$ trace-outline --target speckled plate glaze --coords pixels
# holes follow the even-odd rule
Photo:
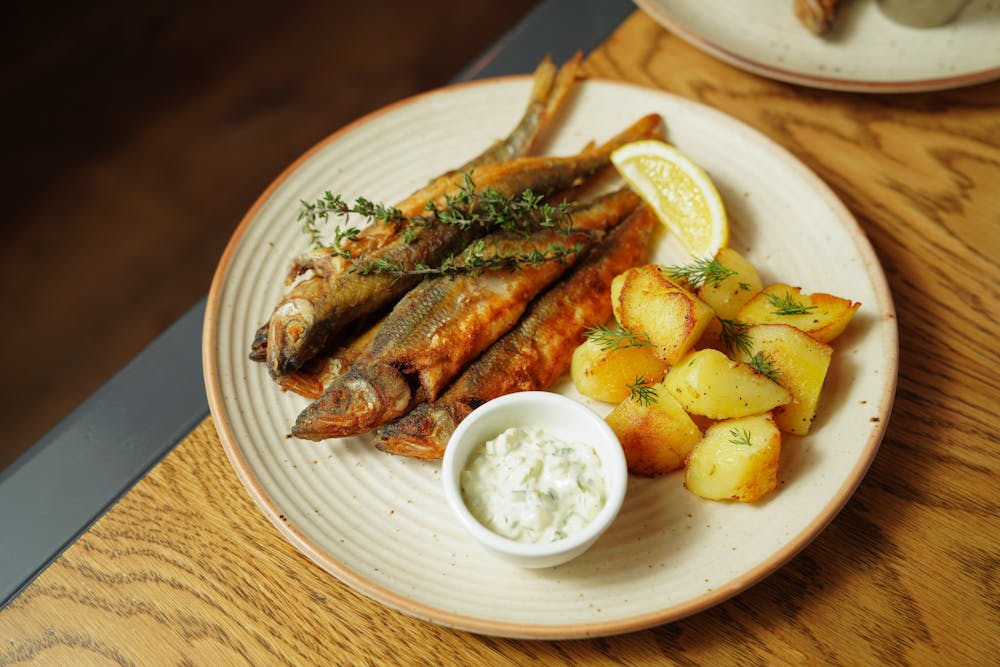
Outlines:
[[[960,87],[1000,78],[1000,0],[972,0],[951,24],[923,29],[899,25],[883,15],[873,0],[854,0],[844,3],[831,33],[823,38],[813,35],[794,17],[792,0],[635,0],[636,4],[667,29],[698,48],[730,64],[765,77],[818,88],[863,92],[916,92]]]
[[[779,491],[756,505],[705,502],[684,490],[680,473],[657,479],[631,478],[623,510],[612,528],[580,559],[550,570],[522,570],[491,557],[463,531],[447,508],[441,487],[440,464],[393,457],[374,450],[367,436],[314,444],[289,438],[289,428],[306,400],[277,390],[262,365],[248,360],[249,341],[285,291],[282,281],[291,257],[307,247],[296,218],[299,199],[312,199],[328,188],[352,198],[359,195],[392,203],[476,153],[516,124],[531,85],[525,76],[450,87],[408,99],[366,117],[330,136],[289,167],[261,196],[238,227],[222,257],[210,291],[204,331],[204,368],[212,415],[232,466],[260,509],[288,541],[326,571],[375,600],[422,619],[478,633],[535,638],[568,638],[614,634],[661,624],[702,610],[742,591],[786,562],[832,520],[861,480],[880,443],[893,399],[897,360],[897,333],[890,294],[882,271],[865,235],[829,188],[786,151],[747,126],[715,110],[669,94],[625,84],[596,80],[582,82],[546,153],[571,154],[591,140],[604,140],[649,111],[665,117],[670,140],[701,163],[715,180],[732,218],[732,244],[759,267],[764,281],[782,281],[859,300],[864,305],[836,346],[814,433],[805,439],[786,437]],[[662,234],[649,250],[651,261],[674,263],[686,260],[675,240]],[[605,415],[611,406],[582,400],[566,377],[553,390],[573,396]]]

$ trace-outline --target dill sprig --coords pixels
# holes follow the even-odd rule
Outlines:
[[[704,257],[695,259],[693,263],[686,265],[678,265],[665,267],[665,271],[672,280],[681,280],[687,282],[693,289],[705,284],[709,284],[713,287],[719,287],[725,279],[738,273],[737,271],[727,268],[718,259]],[[740,283],[741,289],[748,290],[750,286],[745,283]]]
[[[718,319],[721,325],[721,330],[719,337],[721,343],[728,353],[733,354],[739,351],[749,356],[751,347],[751,342],[747,331],[750,325],[740,320],[723,318],[719,317]]]
[[[650,381],[646,380],[643,376],[637,376],[634,382],[626,385],[629,390],[631,398],[643,406],[648,406],[657,402],[658,396]]]
[[[734,428],[729,431],[731,436],[730,441],[733,445],[752,447],[752,442],[750,432],[746,429],[738,429]]]
[[[783,298],[775,294],[766,293],[766,296],[775,314],[782,316],[786,316],[802,314],[807,314],[817,307],[814,305],[806,305],[796,301],[791,292],[786,292]]]
[[[595,342],[603,351],[649,346],[653,345],[647,334],[634,333],[620,326],[610,327],[603,325],[597,325],[586,328],[584,334],[586,338]]]
[[[751,368],[775,382],[780,382],[780,372],[773,359],[761,351],[754,353],[747,363]]]

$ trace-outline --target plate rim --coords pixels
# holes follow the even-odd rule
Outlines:
[[[211,415],[227,459],[258,509],[288,542],[320,568],[368,598],[419,619],[447,627],[480,634],[515,638],[556,640],[607,636],[640,630],[679,620],[721,603],[777,571],[805,547],[836,517],[862,481],[880,446],[891,415],[898,375],[898,333],[895,310],[887,279],[868,238],[855,217],[821,178],[786,148],[747,123],[703,103],[648,86],[602,77],[589,77],[580,83],[634,88],[699,107],[757,135],[784,160],[794,162],[844,224],[871,283],[880,307],[875,317],[889,321],[892,326],[882,325],[883,346],[892,352],[884,367],[888,378],[878,399],[883,408],[878,426],[874,428],[841,487],[802,530],[759,565],[695,598],[661,609],[607,621],[566,624],[539,624],[494,620],[451,612],[406,597],[348,568],[322,550],[303,533],[287,523],[254,474],[242,452],[226,416],[216,361],[218,321],[222,316],[219,297],[239,244],[260,209],[280,186],[304,163],[332,142],[380,116],[428,98],[471,87],[487,87],[506,82],[531,79],[529,75],[510,75],[453,84],[412,95],[363,115],[317,142],[282,170],[250,206],[232,234],[218,262],[207,297],[202,336],[202,360],[204,381]]]
[[[870,93],[907,93],[930,92],[954,89],[991,82],[1000,78],[1000,65],[955,76],[892,80],[867,80],[842,77],[826,77],[775,66],[760,62],[726,48],[691,30],[668,13],[664,7],[652,0],[633,0],[639,7],[658,23],[692,46],[733,66],[766,78],[808,87],[845,92]]]

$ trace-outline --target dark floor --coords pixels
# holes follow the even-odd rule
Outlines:
[[[228,236],[257,195],[291,161],[318,140],[362,114],[419,91],[443,85],[531,9],[535,0],[336,1],[264,2],[112,1],[89,3],[19,1],[6,4],[0,35],[5,214],[0,225],[0,296],[5,309],[0,355],[0,470],[203,296]]]

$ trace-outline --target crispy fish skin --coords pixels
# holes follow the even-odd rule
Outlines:
[[[276,379],[298,369],[326,345],[330,336],[351,321],[374,312],[399,298],[417,282],[414,277],[398,279],[386,274],[361,274],[339,270],[340,258],[318,257],[308,266],[316,275],[294,286],[280,302],[270,320],[267,338],[266,361],[269,372]],[[480,167],[473,172],[476,191],[490,190],[511,197],[517,197],[527,190],[540,195],[546,195],[569,186],[608,165],[611,152],[621,145],[662,133],[662,118],[654,113],[644,117],[601,146],[570,157],[526,157]],[[408,244],[400,236],[366,256],[369,260],[384,259],[411,269],[419,264],[435,264],[466,245],[479,232],[473,228],[461,228],[455,225],[439,224],[415,229]],[[447,197],[456,194],[465,184],[464,173],[440,180],[433,202],[443,208]]]
[[[606,321],[611,316],[610,285],[614,276],[641,262],[645,256],[652,231],[656,225],[655,215],[644,205],[617,227],[568,275],[534,302],[518,325],[495,343],[465,370],[436,401],[419,404],[408,414],[380,428],[376,436],[375,447],[385,452],[428,460],[440,459],[455,428],[472,410],[493,398],[513,392],[548,388],[568,369],[572,355],[586,327]]]
[[[417,402],[434,399],[467,364],[515,324],[532,298],[566,272],[569,262],[549,261],[512,270],[500,269],[427,280],[406,295],[383,322],[363,357],[346,373],[334,379],[321,396],[300,414],[292,430],[293,436],[313,440],[349,436],[369,431],[405,413]],[[639,205],[638,197],[626,189],[606,196],[573,215],[574,226],[579,228],[567,240],[561,231],[546,228],[527,236],[502,232],[487,236],[485,255],[522,253],[546,249],[551,243],[590,243],[595,234],[618,222]]]
[[[518,124],[506,138],[497,141],[483,152],[460,167],[443,175],[447,176],[469,170],[481,165],[530,154],[542,133],[552,120],[575,81],[579,78],[582,54],[578,53],[557,70],[550,57],[546,56],[534,71],[532,88],[527,106]],[[351,255],[356,257],[386,244],[400,233],[400,227],[397,223],[374,222],[362,230],[357,238],[350,245]],[[423,193],[433,182],[415,193],[399,206],[405,216],[423,214],[423,204],[432,197]],[[258,329],[251,344],[250,359],[257,361],[265,361],[269,326],[265,324]],[[288,283],[307,269],[309,263],[331,253],[318,250],[306,255],[316,255],[313,259],[296,259],[293,263]],[[347,265],[331,258],[325,268],[328,275],[334,270],[346,271]]]

